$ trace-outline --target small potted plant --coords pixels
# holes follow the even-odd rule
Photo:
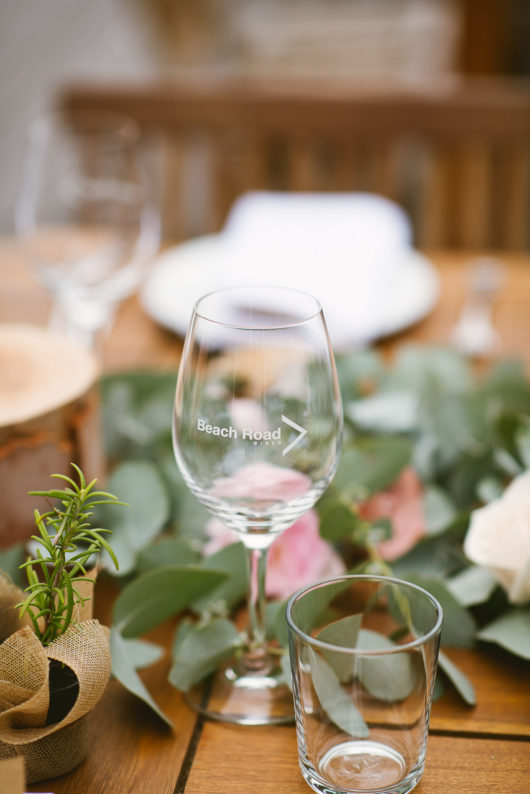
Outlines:
[[[79,482],[64,475],[53,475],[65,483],[64,490],[54,489],[30,493],[46,499],[51,507],[45,514],[35,511],[35,521],[38,533],[32,537],[35,552],[19,567],[26,572],[28,583],[23,593],[5,575],[0,578],[0,631],[3,624],[0,653],[0,758],[24,755],[27,781],[33,782],[62,774],[74,768],[84,757],[87,716],[102,695],[110,675],[111,664],[108,629],[84,614],[94,580],[88,565],[104,550],[118,568],[116,557],[104,536],[109,530],[90,525],[96,505],[112,503],[121,504],[114,495],[95,489],[96,480],[87,483],[81,470],[73,464]],[[13,606],[18,610],[18,626],[12,623]]]

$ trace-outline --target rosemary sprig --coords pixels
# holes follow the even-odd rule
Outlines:
[[[113,494],[94,490],[96,479],[87,484],[81,468],[71,463],[79,478],[79,484],[66,475],[58,474],[51,475],[66,482],[65,490],[32,491],[30,495],[43,496],[50,504],[50,510],[42,515],[35,509],[35,523],[40,535],[33,535],[32,539],[38,544],[35,557],[30,557],[19,567],[27,573],[28,585],[25,589],[27,596],[18,606],[22,618],[26,614],[31,618],[35,632],[44,646],[48,645],[67,630],[72,621],[75,606],[84,604],[88,599],[80,593],[76,586],[83,581],[90,581],[86,574],[86,567],[91,556],[106,550],[118,570],[118,563],[114,552],[102,533],[110,533],[108,529],[92,527],[90,521],[95,506],[110,503],[124,505]]]

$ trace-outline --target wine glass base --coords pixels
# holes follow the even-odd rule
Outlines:
[[[194,709],[207,719],[235,724],[253,725],[289,724],[294,722],[294,715],[292,694],[285,682],[285,677],[280,666],[274,664],[265,672],[253,672],[240,670],[237,662],[231,660],[209,678],[191,688],[186,694],[187,701]]]

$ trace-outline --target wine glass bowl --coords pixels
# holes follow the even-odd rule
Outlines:
[[[138,287],[147,263],[159,245],[159,219],[141,145],[140,129],[133,120],[115,113],[88,111],[73,113],[57,112],[36,120],[30,127],[26,161],[15,211],[15,224],[37,277],[53,297],[52,324],[69,335],[90,343],[100,329],[110,322],[118,303]]]
[[[264,589],[267,551],[274,539],[313,506],[328,485],[337,466],[342,434],[341,402],[333,356],[321,308],[316,300],[303,292],[275,287],[239,287],[209,294],[196,303],[185,342],[177,384],[173,424],[175,457],[188,487],[214,516],[235,532],[247,550],[250,581],[248,650],[236,664],[227,665],[222,686],[230,704],[228,713],[217,704],[213,716],[235,722],[278,722],[292,719],[292,705],[280,672],[267,650],[264,627]],[[245,701],[240,712],[234,703],[235,691]],[[284,698],[287,714],[278,714],[278,698]]]

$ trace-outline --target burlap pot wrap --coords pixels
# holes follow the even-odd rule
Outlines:
[[[31,627],[24,626],[6,638],[0,646],[0,759],[23,755],[26,767],[26,778],[29,783],[64,774],[79,764],[86,754],[87,717],[102,695],[110,676],[111,662],[108,629],[94,619],[71,625],[65,633],[47,647],[43,647]],[[79,692],[73,707],[59,723],[45,725],[49,706],[49,659],[55,659],[65,664],[74,671],[79,683]]]

